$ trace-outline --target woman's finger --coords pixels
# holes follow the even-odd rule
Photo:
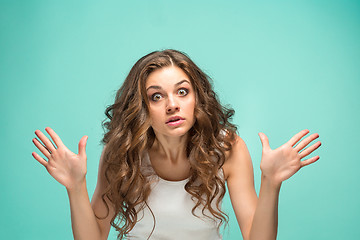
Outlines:
[[[318,156],[314,156],[314,157],[307,159],[303,161],[301,161],[301,167],[303,167],[313,163],[317,161],[317,159],[318,161],[320,157]]]
[[[295,147],[293,148],[298,152],[299,152],[304,148],[311,142],[320,136],[318,135],[320,134],[316,133],[314,134],[313,134],[306,138],[302,141]]]
[[[35,138],[32,140],[36,147],[49,159],[51,155],[51,152],[44,146],[40,143],[38,139]]]
[[[267,136],[263,133],[258,133],[259,136],[264,150],[266,150],[270,149],[269,141]]]
[[[51,152],[55,151],[56,149],[52,142],[39,130],[36,130],[35,133],[43,143],[47,149]]]
[[[304,136],[310,132],[308,131],[310,130],[306,129],[304,130],[303,130],[298,133],[291,138],[288,142],[288,144],[290,144],[292,148],[303,136]]]
[[[63,143],[59,136],[56,134],[54,130],[49,127],[46,127],[45,129],[52,139],[57,147],[59,148],[59,147],[63,146]]]
[[[47,163],[48,165],[47,161],[46,161],[36,153],[34,152],[32,152],[32,156],[41,164],[45,167],[47,167]]]
[[[309,147],[305,149],[305,150],[300,153],[299,152],[300,159],[301,159],[309,155],[310,154],[319,147],[321,146],[321,142],[319,141]]]

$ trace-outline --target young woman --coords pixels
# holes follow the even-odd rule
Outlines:
[[[262,172],[259,198],[255,193],[252,162],[246,144],[236,133],[236,127],[228,121],[235,111],[221,106],[207,76],[183,53],[173,50],[166,50],[151,53],[141,58],[133,67],[116,96],[115,103],[106,109],[108,121],[103,124],[107,130],[103,139],[104,147],[100,160],[97,186],[90,204],[85,180],[87,159],[85,150],[87,135],[79,141],[79,154],[69,151],[56,133],[49,126],[45,129],[52,139],[54,144],[39,130],[34,131],[38,138],[32,139],[35,146],[43,153],[47,160],[33,152],[33,157],[44,166],[51,176],[66,187],[70,202],[72,227],[75,239],[107,239],[111,225],[119,232],[118,238],[137,239],[195,239],[200,240],[223,239],[219,233],[219,227],[228,220],[227,215],[221,211],[221,202],[224,195],[226,182],[235,214],[244,239],[276,239],[277,232],[278,202],[279,193],[282,182],[292,176],[301,168],[318,160],[319,156],[303,159],[322,145],[319,141],[309,146],[319,135],[314,133],[301,140],[310,130],[304,130],[298,133],[282,146],[274,150],[270,148],[268,139],[264,133],[258,133],[263,146],[260,168]]]

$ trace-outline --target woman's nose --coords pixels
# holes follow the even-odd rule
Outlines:
[[[179,111],[180,108],[177,102],[173,97],[169,97],[168,99],[168,103],[166,108],[166,112],[168,113],[172,113],[178,111]]]

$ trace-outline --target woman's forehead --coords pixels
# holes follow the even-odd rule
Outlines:
[[[146,85],[146,89],[151,86],[168,86],[175,85],[181,82],[182,83],[187,83],[191,84],[190,78],[189,77],[181,68],[174,66],[168,66],[170,67],[161,68],[154,71],[150,74],[146,80],[145,87]]]

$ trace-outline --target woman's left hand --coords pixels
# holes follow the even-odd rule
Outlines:
[[[262,157],[260,166],[263,176],[271,181],[274,185],[279,186],[285,180],[289,178],[297,172],[301,168],[308,165],[313,163],[319,159],[319,156],[315,156],[305,160],[301,160],[310,154],[320,146],[321,142],[319,141],[308,147],[307,146],[314,140],[320,136],[316,132],[301,141],[299,140],[310,132],[306,129],[301,131],[292,137],[288,142],[276,149],[272,150],[269,145],[269,141],[267,137],[264,133],[258,133],[263,146],[262,153]],[[298,141],[299,143],[294,147],[294,146]],[[300,152],[303,148],[304,150]]]

